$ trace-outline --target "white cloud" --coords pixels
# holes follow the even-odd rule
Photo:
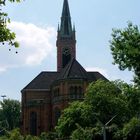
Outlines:
[[[0,47],[2,55],[0,55],[0,72],[2,72],[9,68],[13,67],[28,66],[32,66],[36,65],[41,64],[42,61],[53,54],[55,46],[56,32],[54,28],[55,27],[52,27],[42,28],[30,23],[28,24],[21,22],[12,22],[8,25],[10,29],[16,33],[16,39],[20,44],[20,48],[16,50],[19,52],[16,56],[15,52],[14,55],[12,52],[16,51],[15,48],[11,48],[11,52],[8,52],[8,49],[5,47]]]
[[[0,73],[4,72],[5,70],[6,72],[6,68],[2,67],[4,68],[0,67]]]
[[[109,76],[107,70],[97,67],[88,67],[87,66],[86,71],[95,71],[99,72],[104,76],[109,79],[111,78]]]

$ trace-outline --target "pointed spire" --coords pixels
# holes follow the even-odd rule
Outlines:
[[[62,15],[61,19],[60,34],[63,36],[68,36],[72,35],[72,29],[71,20],[69,7],[68,0],[64,0],[63,7]]]

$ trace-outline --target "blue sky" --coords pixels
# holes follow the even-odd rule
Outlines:
[[[13,31],[15,31],[17,35],[17,39],[20,43],[20,47],[18,50],[19,54],[15,54],[16,49],[12,48],[11,52],[8,51],[9,47],[1,47],[0,50],[0,95],[4,94],[9,98],[16,99],[20,100],[21,96],[20,90],[26,86],[30,81],[42,71],[56,70],[56,36],[57,26],[60,20],[62,9],[63,0],[26,0],[19,4],[11,4],[7,3],[7,5],[3,10],[8,12],[10,17],[12,21],[9,27]],[[109,41],[111,37],[112,28],[123,28],[127,26],[127,21],[131,21],[135,24],[139,25],[140,19],[139,9],[140,1],[138,0],[73,0],[69,0],[70,12],[71,10],[72,23],[75,23],[76,28],[77,48],[77,60],[81,63],[84,68],[88,70],[99,71],[104,75],[111,80],[121,79],[129,83],[132,78],[133,73],[126,71],[123,72],[119,70],[117,66],[112,65],[113,60],[111,54],[109,45]]]

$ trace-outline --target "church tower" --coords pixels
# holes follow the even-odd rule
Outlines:
[[[77,101],[83,101],[85,92],[87,87],[90,83],[99,80],[97,79],[108,80],[98,72],[91,71],[89,72],[85,70],[82,66],[76,59],[76,49],[75,26],[72,27],[69,7],[68,0],[64,0],[62,13],[60,26],[58,26],[58,31],[56,44],[57,48],[57,71],[43,71],[39,74],[27,85],[22,89],[22,102],[21,125],[21,131],[23,135],[39,135],[43,132],[48,132],[54,129],[63,110],[68,106],[70,102]]]
[[[61,18],[61,22],[60,27],[58,24],[58,31],[56,44],[57,48],[57,71],[60,72],[70,61],[71,60],[74,58],[76,58],[76,44],[75,33],[75,29],[74,25],[72,28],[71,19],[69,7],[68,0],[64,0],[62,14]]]

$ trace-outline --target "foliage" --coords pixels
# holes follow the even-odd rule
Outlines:
[[[12,129],[9,140],[24,140],[23,136],[21,136],[19,129],[14,129],[13,131]]]
[[[64,110],[60,118],[56,127],[56,131],[58,134],[60,138],[64,138],[69,137],[74,140],[87,139],[98,139],[102,139],[103,131],[102,133],[102,129],[107,123],[106,127],[107,137],[109,137],[114,140],[123,140],[125,139],[129,140],[129,136],[132,135],[131,136],[130,140],[134,139],[136,137],[140,138],[139,137],[138,132],[139,134],[139,119],[135,119],[140,116],[139,111],[140,113],[140,89],[133,85],[130,85],[123,82],[119,80],[112,82],[99,80],[95,82],[90,84],[85,94],[85,98],[84,101],[80,102],[77,101],[70,104],[69,107]],[[136,116],[136,118],[132,117]],[[108,121],[111,120],[111,122]]]
[[[129,109],[129,115],[127,115],[131,118],[135,116],[139,117],[140,115],[140,88],[137,87],[137,86],[125,83],[125,82],[118,80],[116,80],[115,82],[114,80],[114,84],[121,90],[123,95],[124,95],[126,102],[127,100],[127,105]]]
[[[86,126],[91,124],[91,122],[92,118],[89,118],[93,115],[91,115],[92,111],[89,105],[87,105],[83,102],[80,102],[76,101],[76,102],[71,103],[69,107],[65,109],[62,115],[58,121],[58,125],[56,126],[56,130],[60,138],[61,137],[66,137],[71,135],[72,131],[76,129],[77,128],[76,123],[81,125],[82,126]]]
[[[40,140],[56,140],[57,138],[57,133],[55,132],[51,132],[45,133],[47,132],[42,132],[40,136]]]
[[[140,139],[140,119],[133,117],[128,123],[124,125],[123,132],[124,138],[126,139],[133,140],[131,139],[138,140]]]
[[[0,111],[0,116],[1,116],[0,120],[1,124],[5,125],[3,127],[9,130],[11,130],[17,127],[19,127],[20,117],[20,108],[21,106],[19,101],[10,99],[5,99],[1,102],[0,103],[1,108]]]
[[[42,140],[47,140],[47,136],[48,137],[46,132],[42,132],[44,133],[41,133],[40,138]]]
[[[112,36],[112,40],[110,42],[111,49],[114,60],[114,64],[118,64],[120,69],[123,70],[125,70],[127,68],[130,70],[134,71],[135,75],[135,79],[134,79],[136,83],[140,84],[140,33],[139,29],[137,25],[133,25],[133,24],[129,22],[127,27],[123,29],[113,29]]]
[[[93,136],[93,129],[91,128],[86,127],[85,129],[78,125],[76,126],[79,127],[75,130],[73,132],[71,136],[71,140],[92,140]]]
[[[86,103],[91,105],[92,106],[92,110],[95,114],[96,119],[103,124],[106,124],[110,119],[116,115],[118,116],[112,121],[115,123],[119,125],[126,121],[126,114],[128,113],[127,102],[124,97],[121,93],[121,90],[118,88],[116,86],[113,82],[110,82],[99,80],[96,82],[89,85],[91,86],[88,87],[86,95],[85,100]]]
[[[28,135],[23,139],[28,140],[55,140],[58,138],[62,139],[83,140],[88,140],[92,139],[97,140],[101,140],[103,135],[103,131],[102,130],[105,124],[111,119],[113,120],[106,125],[107,139],[118,140],[134,140],[132,139],[139,140],[140,138],[140,121],[139,117],[140,107],[140,89],[135,86],[127,84],[121,81],[117,81],[113,82],[98,80],[97,82],[91,83],[86,92],[84,101],[80,102],[79,101],[73,102],[69,105],[69,107],[64,110],[60,118],[56,127],[56,132],[43,133],[38,137]],[[14,115],[16,113],[12,113],[16,110],[17,106],[14,107],[15,102],[9,99],[2,102],[1,101],[0,117],[3,117],[6,113],[6,119],[9,124],[7,117],[9,116],[9,113]],[[16,140],[20,139],[22,140],[23,138],[17,129],[7,133],[7,139]],[[12,120],[17,116],[11,118]]]
[[[15,33],[14,33],[10,31],[12,30],[8,29],[7,24],[10,23],[10,17],[9,19],[8,14],[2,11],[2,7],[6,5],[6,0],[0,0],[0,46],[3,45],[1,46],[5,45],[5,43],[11,46],[15,46],[16,48],[19,47],[18,41],[17,43],[15,40]],[[22,0],[7,0],[10,2],[19,2]]]
[[[30,135],[26,135],[28,136],[25,136],[25,140],[32,140],[34,138]]]

